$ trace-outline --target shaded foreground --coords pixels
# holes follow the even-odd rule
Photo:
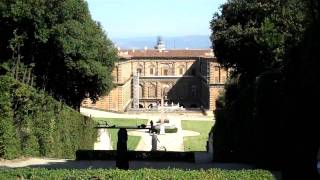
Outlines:
[[[66,170],[68,169],[51,170],[40,168],[23,168],[19,169],[7,169],[3,170],[0,174],[0,179],[44,179],[42,178],[51,179],[245,179],[250,180],[265,179],[263,180],[275,179],[270,172],[263,170],[242,170],[238,171],[232,170],[224,170],[216,169],[202,170],[194,171],[173,169],[161,170],[150,169],[130,170],[126,171],[120,170],[90,169],[82,170]]]
[[[156,151],[127,151],[126,154],[127,152],[128,161],[136,160],[141,161],[141,160],[152,161],[172,161],[191,162],[195,162],[195,153],[193,152],[182,152]],[[76,153],[76,160],[116,160],[117,158],[117,151],[113,150],[78,150]]]

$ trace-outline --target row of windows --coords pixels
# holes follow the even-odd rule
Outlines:
[[[154,68],[150,68],[149,70],[149,74],[151,75],[155,75],[155,69]],[[163,68],[163,75],[169,75],[169,69],[165,68],[164,70]],[[179,68],[179,75],[183,75],[184,73],[184,68]],[[142,74],[142,69],[140,68],[138,68],[137,71],[138,74]]]
[[[143,88],[140,84],[139,91],[139,97],[141,98],[145,97],[152,98],[156,98],[157,96],[157,91],[156,87],[147,87]],[[189,93],[190,93],[191,97],[193,97],[197,96],[197,89],[196,85],[192,85],[190,91],[189,88],[184,88],[183,90],[183,88],[178,91],[185,91]],[[172,88],[171,90],[173,90]]]

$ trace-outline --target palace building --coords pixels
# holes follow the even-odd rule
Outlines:
[[[119,50],[119,55],[120,59],[116,64],[112,73],[114,80],[115,87],[107,96],[101,97],[96,103],[92,103],[89,99],[85,99],[81,106],[109,111],[123,112],[133,108],[146,109],[151,109],[158,105],[163,96],[166,104],[177,104],[186,108],[203,108],[209,110],[215,110],[215,102],[219,94],[223,89],[229,74],[229,72],[221,67],[217,62],[212,49],[173,49],[167,50],[160,39],[154,49],[132,50]]]

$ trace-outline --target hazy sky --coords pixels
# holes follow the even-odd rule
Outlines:
[[[218,11],[218,7],[227,0],[87,0],[93,19],[100,22],[110,38],[124,38],[142,36],[172,36],[195,35],[210,35],[209,23],[214,13]]]

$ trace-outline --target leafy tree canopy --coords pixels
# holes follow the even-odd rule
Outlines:
[[[257,0],[230,0],[221,7],[221,14],[215,14],[211,22],[211,28],[213,32],[211,38],[214,45],[215,51],[218,61],[226,67],[232,67],[237,73],[244,74],[248,74],[251,78],[268,69],[275,67],[281,67],[283,64],[287,47],[296,45],[301,37],[305,29],[302,23],[306,15],[303,12],[304,4],[299,1],[295,1],[295,3],[289,2],[282,4],[286,1],[274,0],[269,1]]]
[[[92,20],[89,12],[87,3],[83,0],[32,0],[28,1],[20,0],[5,0],[0,2],[0,31],[1,35],[0,40],[0,63],[6,63],[14,72],[19,73],[18,68],[23,64],[28,67],[33,64],[32,71],[35,76],[36,86],[47,91],[56,98],[64,101],[68,104],[78,108],[83,98],[88,97],[94,100],[99,96],[108,92],[112,87],[112,80],[111,73],[114,63],[117,59],[116,54],[117,53],[112,43],[106,36],[99,23]]]
[[[250,162],[262,167],[281,170],[283,179],[319,179],[317,168],[317,155],[320,147],[319,122],[316,118],[318,109],[314,102],[320,102],[319,94],[320,90],[319,85],[318,65],[320,46],[320,4],[318,0],[228,0],[221,8],[221,14],[215,14],[211,22],[212,35],[211,39],[215,49],[215,53],[219,62],[226,67],[233,68],[234,72],[232,77],[225,89],[225,93],[218,103],[217,110],[215,111],[216,123],[213,129],[215,153],[214,157],[220,160]]]

